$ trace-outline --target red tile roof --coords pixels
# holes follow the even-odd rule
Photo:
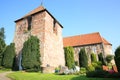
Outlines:
[[[46,10],[43,6],[39,6],[39,7],[31,11],[27,14],[21,18],[15,21],[16,22],[25,18],[34,14],[38,13],[38,12]]]
[[[45,11],[55,20],[56,20],[57,23],[63,28],[63,27],[57,20],[58,19],[55,19],[52,15],[47,9],[42,6],[39,6],[39,7],[31,11],[27,14],[21,18],[15,21],[16,22],[23,19],[27,17],[35,14],[40,12]]]
[[[39,7],[33,10],[27,14],[22,18],[24,18],[33,14],[37,13],[37,12],[45,10],[46,9],[42,6],[39,6]]]
[[[94,44],[102,43],[110,45],[112,44],[108,42],[108,41],[101,37],[100,33],[98,32],[94,33],[90,33],[90,34],[79,35],[75,36],[67,37],[63,39],[64,47],[69,46],[80,46]]]

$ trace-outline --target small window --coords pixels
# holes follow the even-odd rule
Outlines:
[[[32,16],[28,16],[30,17],[27,17],[28,25],[28,30],[31,30],[32,18]]]
[[[54,20],[53,23],[53,34],[54,32],[57,36],[57,29],[56,24],[56,20]]]

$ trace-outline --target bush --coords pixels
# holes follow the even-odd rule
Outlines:
[[[120,73],[110,73],[107,71],[101,70],[97,70],[95,71],[87,72],[86,75],[87,77],[96,78],[120,78]]]
[[[107,63],[109,64],[114,57],[113,55],[107,55],[106,58]]]
[[[12,43],[11,44],[7,46],[6,50],[4,52],[3,57],[3,61],[2,65],[6,68],[8,68],[12,69],[13,68],[13,64],[15,56],[15,45],[16,44]]]
[[[80,70],[80,74],[86,74],[86,68],[81,67]]]
[[[3,53],[6,47],[5,41],[1,38],[0,39],[0,66],[2,66]]]
[[[91,63],[92,65],[95,69],[96,70],[102,70],[102,67],[101,62],[95,62]]]
[[[101,70],[97,70],[95,71],[91,71],[86,73],[87,78],[88,77],[101,78],[105,78],[107,76],[105,75],[109,73],[106,71]]]
[[[83,48],[80,50],[79,57],[79,61],[80,67],[85,67],[85,69],[88,65],[88,58],[87,54],[85,50],[85,48]]]
[[[41,65],[40,58],[39,44],[39,39],[38,38],[34,36],[30,36],[30,37],[24,44],[22,51],[22,64],[23,70],[29,71],[33,71],[31,72],[36,71],[34,72],[39,71],[40,71],[40,63]]]
[[[115,58],[114,56],[115,62],[119,73],[120,71],[120,45],[115,51]]]
[[[74,52],[73,47],[65,47],[64,50],[65,56],[66,66],[70,69],[74,68],[75,64],[74,59]]]
[[[101,53],[99,54],[98,55],[99,61],[102,62],[102,65],[107,65],[104,58],[103,59],[103,54]]]
[[[95,67],[92,65],[88,65],[90,66],[86,67],[87,72],[95,71]]]
[[[97,62],[97,59],[96,54],[92,53],[91,56],[91,62]]]
[[[75,66],[79,66],[78,61],[75,61]]]

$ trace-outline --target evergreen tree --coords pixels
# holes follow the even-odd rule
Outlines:
[[[4,32],[5,34],[4,28],[0,28],[0,38],[4,40],[5,38]]]
[[[98,55],[99,61],[102,62],[102,65],[107,65],[104,58],[103,59],[103,54],[101,53],[99,54]]]
[[[111,62],[114,57],[113,55],[107,55],[106,58],[106,60],[108,64],[111,63]]]
[[[91,56],[91,62],[97,62],[97,59],[96,54],[92,53]]]
[[[16,44],[12,43],[11,44],[7,46],[5,51],[4,52],[3,57],[3,61],[2,65],[6,68],[11,68],[12,69],[15,56],[15,45]]]
[[[65,47],[64,50],[65,56],[66,66],[70,69],[74,67],[75,66],[74,57],[74,51],[73,47]]]
[[[120,45],[115,51],[115,57],[114,57],[117,68],[120,73]]]
[[[6,47],[6,45],[3,39],[0,38],[0,67],[2,65],[3,53]]]
[[[40,63],[41,65],[40,61],[40,57],[39,44],[39,39],[38,38],[34,36],[30,36],[30,37],[24,44],[22,52],[22,66],[24,70],[29,71],[39,71],[40,69]]]
[[[79,57],[79,61],[80,67],[85,67],[85,69],[88,65],[88,58],[87,54],[85,50],[85,48],[83,48],[80,50]]]

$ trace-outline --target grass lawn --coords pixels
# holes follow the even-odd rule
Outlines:
[[[119,79],[105,78],[86,78],[85,76],[71,75],[61,75],[49,74],[35,73],[19,72],[15,72],[10,74],[7,76],[14,80],[119,80]]]
[[[0,73],[5,72],[5,71],[0,70]]]
[[[4,69],[6,70],[0,70],[0,74],[1,73],[9,71],[12,71],[8,69]]]

